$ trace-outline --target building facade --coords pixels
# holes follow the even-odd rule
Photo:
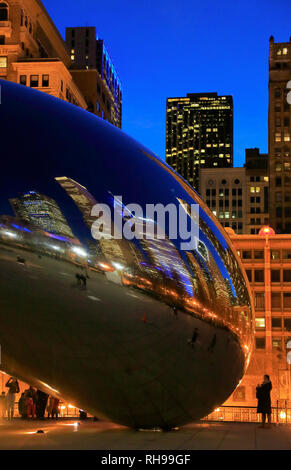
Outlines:
[[[87,103],[75,82],[69,70],[71,61],[64,42],[62,38],[40,0],[5,0],[0,7],[0,78],[32,87],[79,106],[87,110]]]
[[[291,234],[275,234],[272,229],[266,227],[261,229],[259,235],[237,235],[227,228],[234,246],[242,260],[249,280],[253,297],[255,312],[255,342],[253,355],[247,371],[240,385],[225,404],[243,406],[256,406],[256,385],[262,382],[263,374],[269,374],[273,384],[272,397],[272,403],[275,407],[277,400],[291,400],[290,366],[287,362],[287,354],[291,346],[287,344],[291,339]]]
[[[120,128],[122,123],[122,92],[121,83],[114,65],[102,39],[96,39],[96,27],[70,27],[66,29],[66,43],[72,62],[71,72],[76,82],[86,97],[90,110],[104,119]]]
[[[201,190],[201,196],[208,206],[219,220],[223,227],[229,227],[239,234],[254,234],[258,233],[261,227],[269,223],[268,202],[269,187],[268,166],[268,155],[259,153],[259,149],[246,149],[246,162],[244,167],[230,168],[203,168],[200,170]]]
[[[269,139],[268,143],[270,159],[270,223],[279,233],[291,233],[291,106],[287,100],[287,84],[291,79],[291,37],[289,42],[281,43],[275,43],[272,35],[269,42],[269,119],[268,123]]]
[[[59,206],[55,200],[49,197],[34,191],[30,191],[27,193],[23,194],[18,198],[14,198],[9,200],[10,203],[16,217],[20,220],[36,226],[45,231],[66,237],[70,237],[73,238],[74,236],[68,223]]]
[[[196,190],[200,191],[199,180],[199,172],[201,168],[225,168],[233,166],[233,103],[232,96],[218,96],[217,93],[191,93],[184,97],[167,99],[166,120],[166,161],[172,167],[192,185]]]

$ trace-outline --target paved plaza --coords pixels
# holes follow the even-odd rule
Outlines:
[[[12,422],[0,422],[0,450],[7,450],[151,450],[291,450],[291,426],[287,425],[273,426],[269,429],[261,429],[258,424],[244,423],[196,423],[185,426],[179,430],[170,432],[146,431],[136,431],[107,422],[79,421],[70,420],[48,421],[23,421],[16,419]],[[45,432],[37,433],[38,429]]]

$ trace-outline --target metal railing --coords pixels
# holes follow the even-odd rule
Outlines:
[[[61,402],[60,401],[59,407],[59,411],[58,416],[61,418],[78,418],[79,416],[79,409],[71,405]],[[14,417],[17,418],[21,417],[19,410],[18,402],[15,402],[14,407]],[[5,409],[0,411],[0,418],[7,418],[7,411],[5,406]],[[47,410],[44,415],[47,416]]]
[[[201,420],[206,421],[234,422],[242,422],[257,423],[261,422],[261,414],[257,414],[257,407],[253,406],[246,407],[232,406],[221,406],[215,410],[210,414]],[[287,408],[287,403],[282,407],[277,403],[276,407],[272,407],[271,419],[272,423],[279,424],[291,424],[291,408]]]

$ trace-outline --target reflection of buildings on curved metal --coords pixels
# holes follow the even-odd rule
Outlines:
[[[229,396],[241,379],[248,363],[252,346],[253,326],[251,302],[244,272],[226,234],[193,189],[156,156],[117,129],[81,109],[30,89],[1,81],[3,103],[0,107],[1,132],[6,136],[1,145],[0,226],[0,340],[2,347],[2,369],[49,393],[54,393],[95,415],[135,427],[168,426],[180,425],[206,415]],[[91,237],[92,208],[96,202],[113,205],[113,194],[122,195],[124,204],[135,202],[144,208],[147,203],[175,204],[178,208],[182,200],[185,211],[193,203],[200,204],[199,239],[196,250],[180,251],[180,240],[165,239],[119,240],[110,236],[98,241]],[[21,200],[31,190],[55,208],[48,213],[45,204],[39,203],[37,214],[27,211],[12,212],[11,198]],[[69,227],[66,234],[54,228],[52,219],[55,212],[63,228]]]

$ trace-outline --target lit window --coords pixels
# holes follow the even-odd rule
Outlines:
[[[250,191],[251,193],[255,193],[255,187],[250,187]]]
[[[0,69],[3,68],[7,68],[7,57],[2,57],[4,56],[0,57]]]
[[[265,318],[255,318],[255,325],[256,329],[261,328],[265,328]]]
[[[288,53],[288,48],[284,47],[286,48],[283,48],[283,55],[287,55]]]
[[[282,53],[281,49],[278,49],[277,51],[277,55],[281,55]]]
[[[71,60],[75,61],[73,60],[75,60],[75,56],[73,55],[71,55]]]
[[[256,193],[259,193],[260,191],[260,187],[256,187]]]
[[[275,142],[281,142],[281,134],[282,133],[279,132],[275,133]]]
[[[269,177],[268,176],[264,176],[264,181],[267,182],[269,181]]]

